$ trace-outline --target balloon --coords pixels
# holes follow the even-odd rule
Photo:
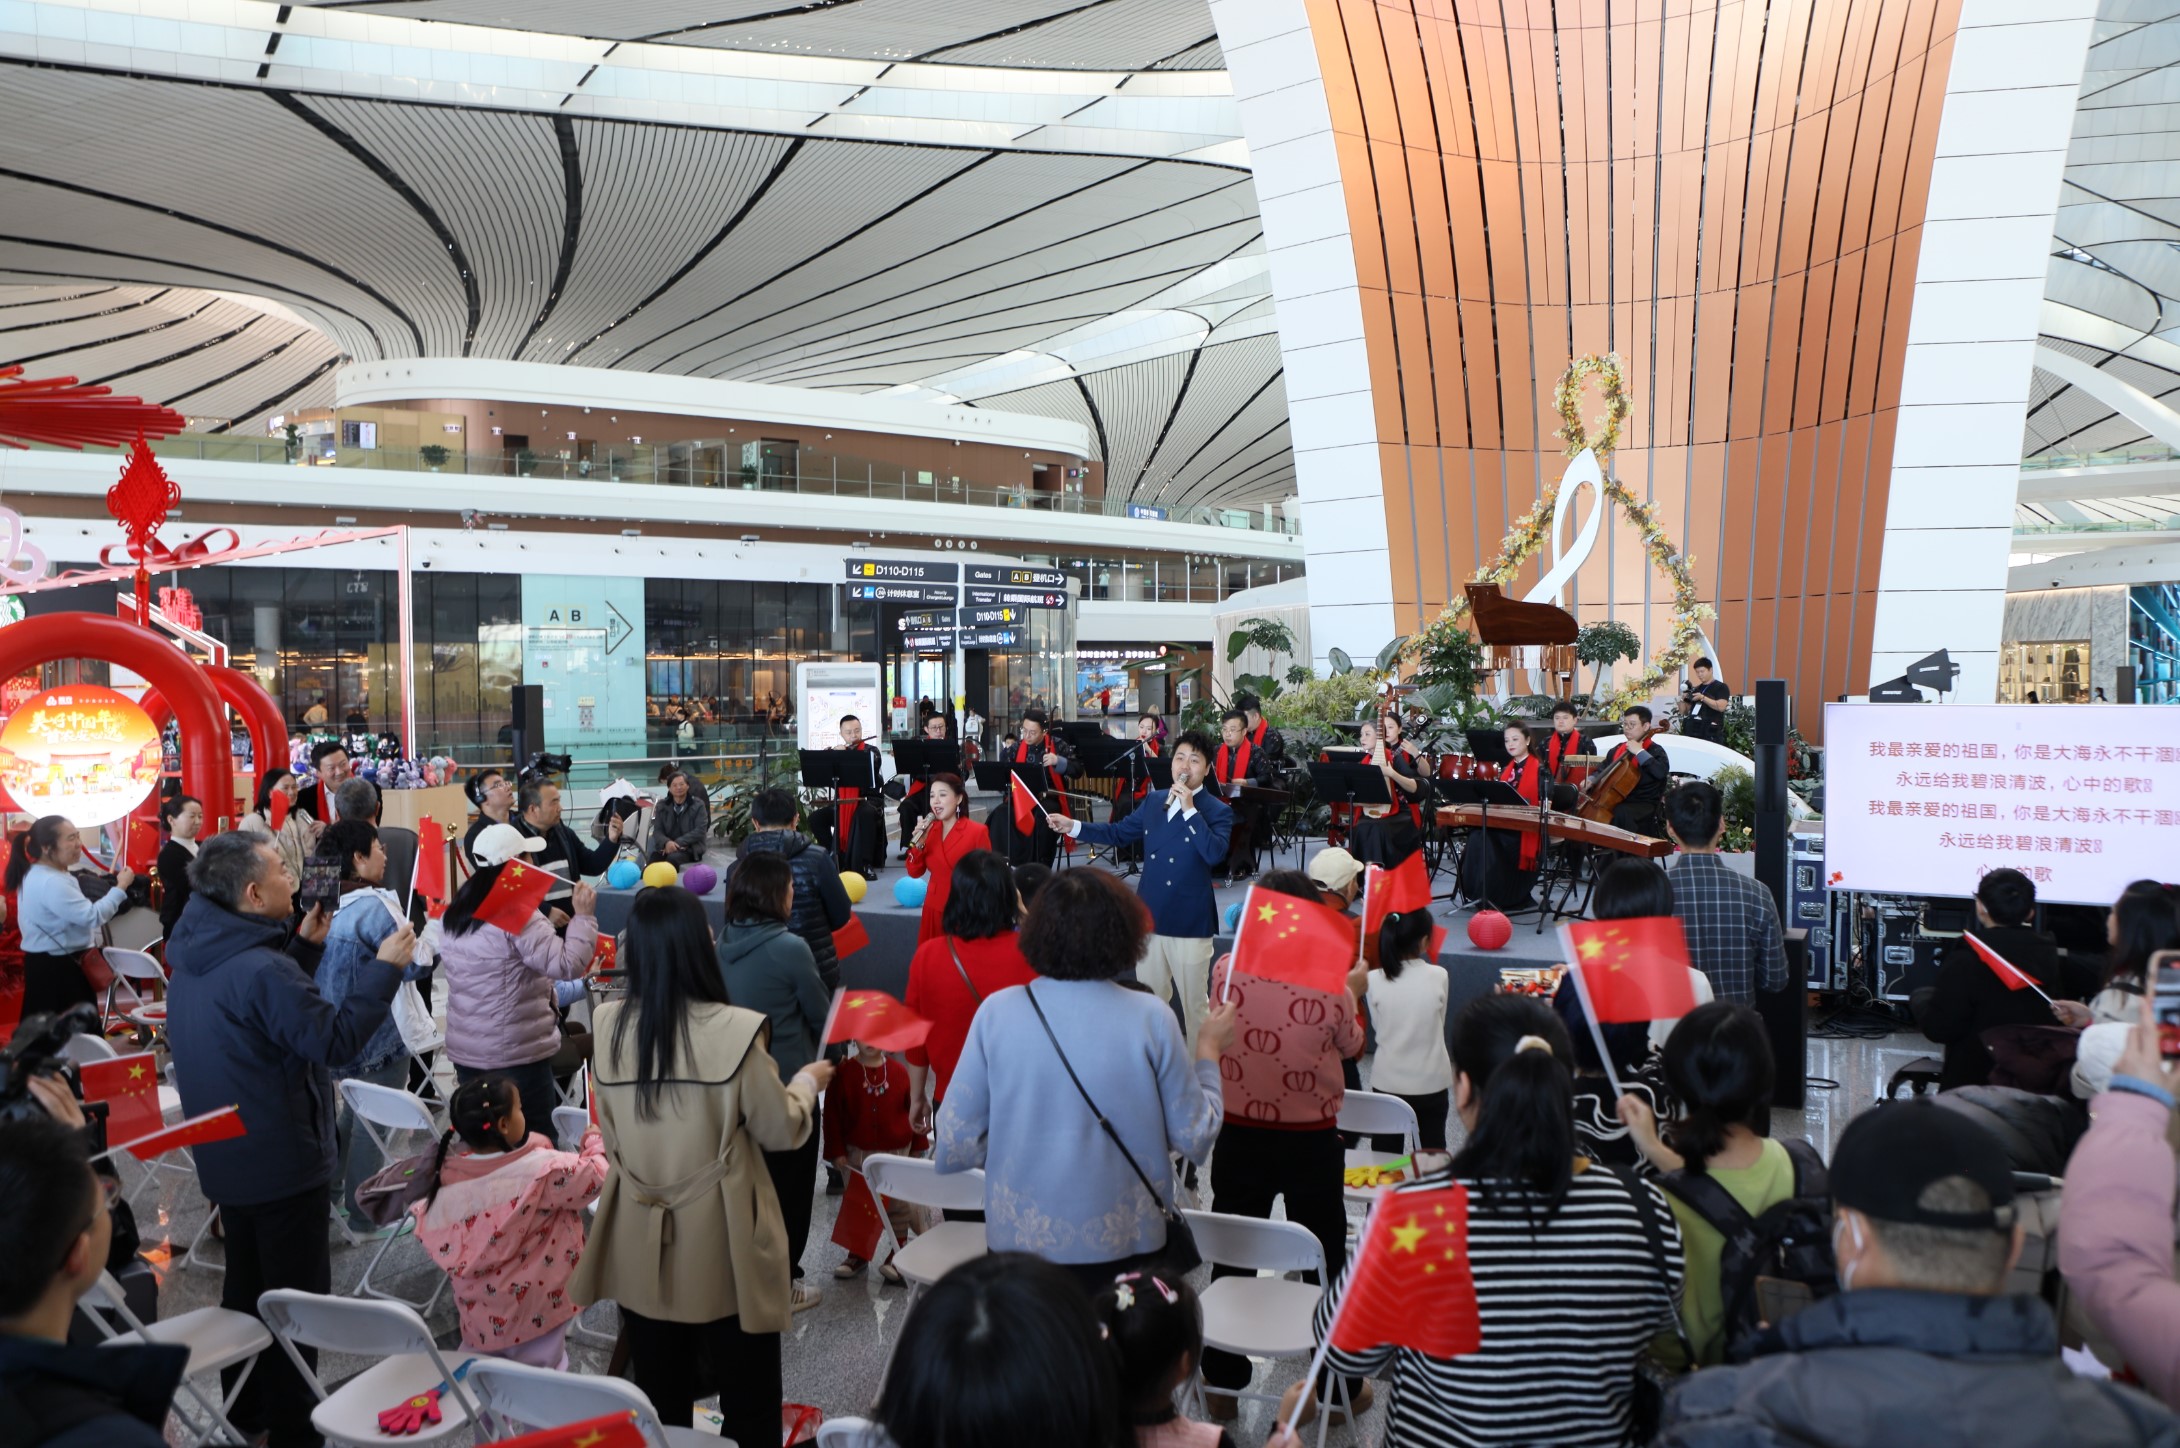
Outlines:
[[[709,894],[718,884],[718,874],[714,868],[706,864],[699,863],[690,866],[683,874],[681,883],[692,892],[701,895]]]
[[[1480,949],[1488,951],[1501,949],[1511,940],[1512,925],[1505,915],[1495,910],[1485,909],[1477,912],[1469,921],[1467,931],[1471,942]]]
[[[646,887],[668,887],[677,883],[679,873],[674,865],[665,861],[658,861],[642,870],[641,880]]]
[[[1227,906],[1223,918],[1224,928],[1227,933],[1233,933],[1237,928],[1243,901],[1234,901]]]
[[[639,883],[642,874],[641,867],[633,860],[623,858],[615,860],[606,873],[606,881],[609,887],[617,889],[631,889]]]
[[[851,904],[861,904],[867,893],[869,882],[866,876],[857,871],[847,871],[840,875],[841,884]]]
[[[927,879],[904,876],[895,881],[893,888],[894,897],[898,905],[908,908],[920,908],[927,896]]]

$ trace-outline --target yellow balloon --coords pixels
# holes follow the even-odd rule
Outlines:
[[[868,880],[863,874],[851,871],[841,873],[840,879],[844,890],[852,904],[858,904],[862,902],[868,890]]]
[[[672,863],[660,861],[648,866],[644,871],[642,877],[643,884],[650,887],[665,887],[675,885],[678,880],[678,871]]]

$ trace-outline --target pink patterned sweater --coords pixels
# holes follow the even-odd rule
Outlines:
[[[1234,1045],[1220,1060],[1225,1120],[1249,1126],[1293,1130],[1324,1129],[1333,1126],[1344,1102],[1343,1058],[1360,1055],[1366,1039],[1351,996],[1345,991],[1329,994],[1233,971],[1231,953],[1218,960],[1210,983],[1210,1000],[1215,1006],[1230,995],[1238,1004]]]
[[[555,1150],[547,1137],[533,1133],[521,1147],[499,1155],[453,1154],[445,1162],[436,1199],[412,1207],[418,1239],[451,1280],[465,1349],[493,1354],[540,1338],[574,1317],[579,1309],[565,1291],[584,1246],[583,1207],[598,1195],[609,1169],[599,1133],[594,1126],[585,1135],[578,1155]]]

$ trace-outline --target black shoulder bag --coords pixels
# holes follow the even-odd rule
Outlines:
[[[1047,1036],[1070,1079],[1102,1129],[1121,1154],[1160,1210],[1166,1224],[1166,1243],[1161,1254],[1169,1269],[1177,1274],[1186,1274],[1203,1262],[1187,1218],[1172,1206],[1154,1186],[1107,1118],[1087,1092],[1062,1049],[1034,995],[1033,987],[1025,986],[1025,992]]]

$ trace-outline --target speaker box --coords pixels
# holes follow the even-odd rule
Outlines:
[[[1916,989],[1935,984],[1940,961],[1957,936],[1930,932],[1924,922],[1921,901],[1881,906],[1874,921],[1871,957],[1880,998],[1905,1004]]]
[[[531,756],[545,748],[543,685],[516,685],[512,691],[512,718],[514,762],[518,768],[527,763]]]
[[[1790,837],[1787,907],[1784,928],[1806,930],[1807,965],[1806,984],[1809,990],[1828,991],[1845,989],[1845,973],[1840,948],[1844,943],[1835,934],[1832,919],[1832,893],[1825,886],[1822,836],[1794,835]]]

